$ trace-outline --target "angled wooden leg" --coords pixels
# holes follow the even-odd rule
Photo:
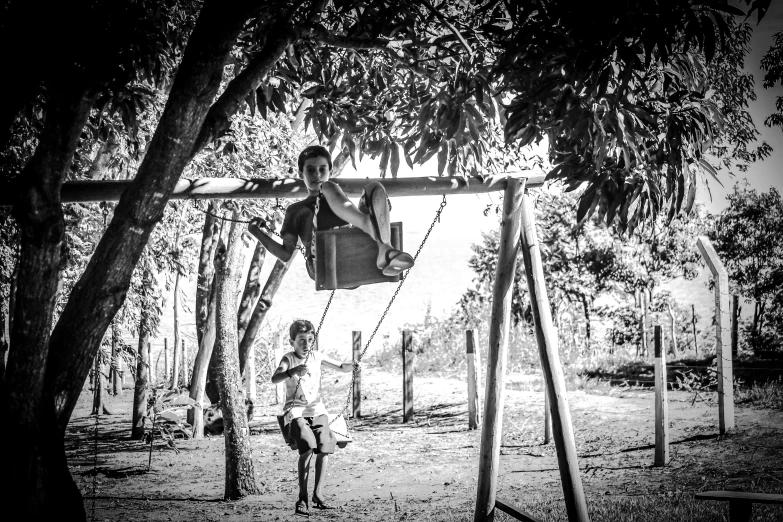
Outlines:
[[[729,518],[730,522],[750,522],[752,515],[752,502],[737,500],[733,500],[729,502],[729,508],[730,514]]]

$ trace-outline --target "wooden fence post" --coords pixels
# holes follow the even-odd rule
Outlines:
[[[654,329],[655,354],[654,367],[655,393],[655,449],[654,466],[659,467],[665,466],[670,462],[669,449],[669,434],[667,390],[666,352],[662,335],[662,326],[656,325]]]
[[[534,205],[529,195],[525,195],[522,200],[522,230],[521,238],[524,263],[539,352],[547,389],[549,395],[555,445],[568,518],[570,522],[587,522],[589,519],[584,492],[581,481],[571,419],[566,394],[566,387],[558,352],[558,336],[552,322],[550,303],[547,295],[542,261],[535,226]]]
[[[697,245],[710,270],[715,281],[715,313],[716,335],[716,350],[718,377],[719,427],[721,435],[735,428],[734,417],[733,366],[731,351],[731,335],[729,301],[728,272],[707,237],[701,235],[697,241]]]
[[[739,323],[741,308],[739,302],[739,295],[732,295],[731,308],[731,348],[732,360],[738,357],[738,345]]]
[[[493,288],[487,357],[487,371],[484,383],[485,395],[480,448],[476,506],[474,514],[474,522],[490,521],[494,519],[496,495],[502,433],[504,393],[504,381],[507,358],[511,303],[520,242],[521,210],[525,181],[508,179],[504,195],[497,264]]]
[[[353,418],[361,418],[361,371],[355,374],[352,396]],[[361,347],[362,343],[361,336],[361,331],[352,331],[352,356],[354,362],[358,361],[361,353]]]
[[[550,410],[549,397],[545,384],[544,391],[544,445],[551,443],[552,427],[552,422]]]
[[[413,419],[414,415],[413,392],[414,362],[414,356],[412,342],[412,332],[404,329],[402,339],[403,376],[403,423],[406,423]]]
[[[477,429],[480,424],[481,409],[479,399],[479,385],[478,369],[480,366],[478,350],[478,345],[476,341],[476,332],[470,328],[466,333],[467,372],[468,392],[468,429]]]

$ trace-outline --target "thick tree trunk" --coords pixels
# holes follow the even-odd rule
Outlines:
[[[116,207],[113,219],[79,281],[75,285],[70,298],[51,336],[52,351],[47,370],[47,386],[58,399],[57,410],[61,432],[65,428],[78,398],[80,385],[89,370],[89,365],[109,324],[124,301],[133,271],[154,227],[163,216],[168,199],[182,172],[194,153],[193,146],[221,82],[225,62],[252,7],[249,3],[206,0],[179,67],[164,111],[136,176]]]
[[[187,419],[193,430],[193,438],[198,439],[203,438],[203,408],[205,400],[205,390],[208,368],[213,350],[216,332],[215,318],[217,301],[214,297],[209,301],[208,314],[205,323],[205,328],[200,343],[198,352],[194,360],[193,370],[190,387],[190,398],[196,402],[193,408],[188,410]]]
[[[46,372],[50,355],[50,332],[62,260],[64,222],[60,199],[60,189],[67,172],[95,96],[77,87],[79,78],[70,78],[70,84],[49,85],[45,125],[35,152],[19,177],[13,213],[19,226],[21,234],[16,293],[10,343],[13,348],[10,352],[0,399],[0,414],[6,423],[0,444],[14,450],[8,452],[4,465],[7,475],[14,478],[3,492],[13,501],[14,519],[36,520],[60,517],[66,512],[70,519],[84,519],[85,515],[79,492],[70,476],[63,450],[62,431],[57,430],[54,408],[61,398],[46,386]],[[71,384],[77,397],[81,390],[92,362],[93,353],[86,360],[85,372]]]
[[[261,326],[267,312],[271,307],[274,296],[282,283],[284,277],[293,261],[293,255],[288,262],[276,261],[254,310],[239,346],[239,354],[246,354],[252,349],[257,333]],[[244,374],[244,366],[245,360],[240,357],[240,372]]]
[[[258,242],[254,251],[248,271],[246,282],[242,297],[238,308],[237,323],[237,339],[242,340],[253,313],[255,306],[254,306],[261,290],[260,276],[264,261],[266,250],[260,242]],[[239,350],[240,365],[243,375],[249,352]]]
[[[147,406],[147,398],[149,367],[150,361],[148,357],[149,352],[148,348],[150,335],[147,329],[148,319],[146,309],[142,309],[142,316],[140,320],[140,325],[139,340],[137,352],[137,360],[136,377],[135,381],[131,435],[131,440],[142,440],[144,433],[144,426],[140,424],[143,419]]]
[[[225,488],[224,499],[237,499],[260,492],[256,483],[245,403],[245,395],[240,375],[236,323],[237,312],[236,289],[239,285],[242,262],[241,247],[241,227],[234,222],[231,227],[226,253],[216,262],[216,297],[217,303],[215,353],[217,354],[218,382],[222,399],[226,461]],[[234,220],[239,216],[235,211]]]

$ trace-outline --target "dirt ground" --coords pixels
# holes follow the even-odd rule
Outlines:
[[[737,406],[735,433],[719,437],[716,396],[697,398],[685,392],[669,392],[671,464],[664,468],[653,468],[654,418],[653,391],[614,388],[591,392],[575,391],[568,394],[584,488],[587,499],[687,495],[697,491],[724,489],[783,492],[783,412]],[[129,440],[132,390],[126,390],[123,398],[109,398],[115,415],[100,417],[96,468],[95,459],[95,417],[90,417],[91,393],[85,390],[66,433],[66,448],[71,471],[84,496],[88,518],[95,520],[172,521],[294,520],[293,509],[296,496],[296,454],[284,445],[274,417],[278,409],[266,393],[259,399],[253,424],[253,457],[261,494],[235,502],[224,502],[224,438],[178,441],[179,454],[156,441],[150,472],[146,472],[150,446]],[[464,380],[419,376],[414,379],[416,422],[402,424],[402,376],[364,368],[362,419],[350,423],[354,442],[330,458],[327,495],[339,509],[314,514],[313,518],[348,520],[471,520],[476,492],[480,431],[467,429],[466,385]],[[543,398],[538,377],[512,374],[507,383],[498,495],[525,507],[529,500],[546,497],[563,500],[554,444],[543,445]],[[331,411],[340,410],[349,378],[343,374],[323,377]],[[548,514],[532,512],[548,521]]]

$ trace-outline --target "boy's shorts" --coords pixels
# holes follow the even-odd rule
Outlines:
[[[315,417],[296,418],[292,420],[289,426],[289,436],[291,441],[295,442],[297,448],[300,454],[304,454],[311,450],[316,453],[331,454],[335,452],[336,442],[336,438],[329,426],[329,420],[327,415],[320,415]]]

